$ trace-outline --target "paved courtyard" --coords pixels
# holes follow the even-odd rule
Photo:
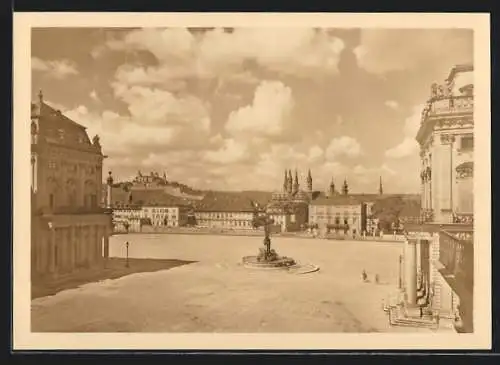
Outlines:
[[[32,300],[32,332],[294,332],[363,332],[418,331],[414,329],[389,327],[387,318],[381,307],[382,300],[395,290],[398,279],[398,257],[402,252],[402,243],[362,242],[273,237],[272,244],[279,254],[290,256],[303,263],[312,263],[321,267],[319,272],[300,275],[279,271],[265,271],[246,269],[240,265],[243,256],[256,254],[262,242],[262,237],[235,237],[228,236],[129,234],[111,238],[110,256],[125,257],[125,241],[130,241],[129,256],[135,258],[163,258],[196,261],[190,264],[163,271],[133,274],[117,279],[88,284],[76,289],[70,289],[49,297]],[[364,283],[360,280],[363,268],[368,273],[371,283]],[[377,285],[373,282],[375,273],[379,275],[381,283]]]

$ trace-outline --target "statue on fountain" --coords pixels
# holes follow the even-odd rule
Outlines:
[[[267,262],[270,261],[274,261],[279,258],[275,250],[271,249],[270,229],[270,225],[274,224],[274,220],[269,217],[267,213],[260,215],[261,210],[256,203],[254,213],[254,221],[253,223],[255,228],[262,226],[264,227],[264,234],[265,236],[263,242],[265,247],[259,249],[259,255],[256,257],[259,262],[263,261]]]
[[[262,209],[257,204],[253,204],[254,212],[253,224],[254,228],[263,227],[264,229],[264,247],[259,248],[259,254],[256,256],[248,256],[243,259],[244,263],[249,264],[255,264],[259,266],[265,265],[271,267],[288,267],[295,264],[295,260],[283,256],[279,256],[275,250],[271,248],[270,227],[275,221]]]

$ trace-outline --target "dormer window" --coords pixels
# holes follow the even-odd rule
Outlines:
[[[65,135],[65,131],[62,129],[58,129],[58,136],[60,140],[64,140]]]

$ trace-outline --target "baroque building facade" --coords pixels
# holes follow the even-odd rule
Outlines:
[[[310,169],[306,178],[306,191],[301,189],[297,170],[292,178],[292,170],[285,170],[283,186],[282,191],[278,191],[273,193],[269,202],[266,206],[266,212],[279,228],[280,232],[286,232],[303,230],[308,220],[308,206],[313,194],[312,187],[312,178]]]
[[[474,122],[473,65],[466,64],[453,67],[443,84],[432,84],[430,97],[423,110],[421,124],[416,139],[420,145],[421,169],[420,173],[422,210],[419,224],[406,224],[407,234],[404,256],[404,283],[403,288],[407,306],[425,306],[440,316],[454,319],[455,327],[459,332],[473,332],[474,239],[473,190],[473,158]]]
[[[456,220],[466,220],[472,218],[473,208],[473,152],[474,140],[473,129],[474,125],[473,110],[473,65],[460,65],[454,67],[443,85],[433,84],[431,88],[431,95],[422,113],[421,125],[416,138],[420,145],[421,170],[420,174],[422,205],[425,215],[430,222],[452,223]]]
[[[32,211],[31,228],[31,250],[32,274],[37,275],[68,273],[80,267],[88,267],[100,264],[109,252],[109,237],[112,231],[111,216],[100,206],[102,190],[102,166],[104,157],[98,136],[90,140],[84,127],[68,118],[45,103],[41,90],[37,102],[31,104],[31,207]]]

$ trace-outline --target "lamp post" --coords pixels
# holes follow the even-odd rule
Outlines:
[[[398,284],[399,289],[402,289],[402,266],[403,256],[401,255],[399,255],[399,261]]]
[[[125,265],[128,269],[129,265],[129,243],[127,240],[126,245],[126,265]]]

